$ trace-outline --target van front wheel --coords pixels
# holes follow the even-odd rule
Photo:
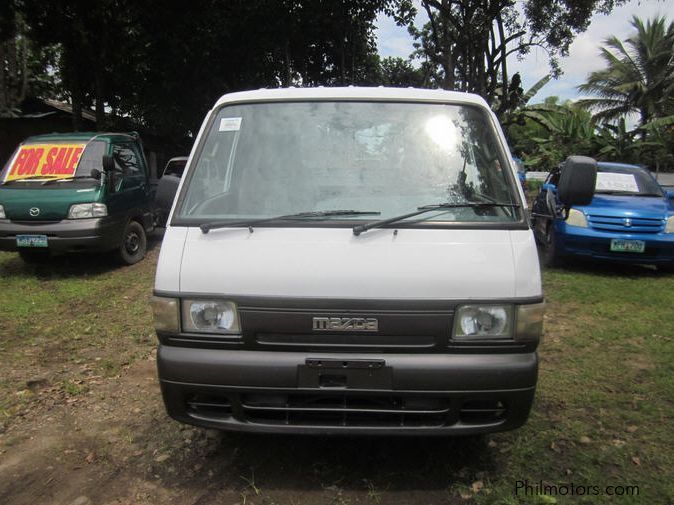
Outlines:
[[[142,225],[135,221],[130,221],[126,226],[124,232],[122,242],[117,252],[118,259],[125,264],[130,265],[134,264],[144,258],[147,248],[147,239],[145,231]]]

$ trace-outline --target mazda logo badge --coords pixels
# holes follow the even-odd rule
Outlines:
[[[29,212],[30,216],[35,217],[39,215],[40,213],[40,209],[36,207],[33,207],[29,209]]]

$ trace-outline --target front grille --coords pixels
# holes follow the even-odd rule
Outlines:
[[[663,230],[664,222],[662,219],[627,217],[619,217],[591,214],[587,216],[589,225],[595,229],[610,231],[637,233],[657,233]]]
[[[506,411],[505,405],[501,401],[487,400],[472,400],[463,403],[459,412],[459,418],[462,423],[467,424],[487,424],[499,421],[504,418]]]
[[[497,425],[505,422],[507,409],[503,401],[468,398],[448,398],[435,396],[335,393],[319,393],[287,393],[203,394],[191,395],[185,398],[185,407],[187,415],[195,419],[217,422],[235,419],[241,422],[263,425],[292,426],[346,427],[436,428],[457,425],[473,426],[482,425]]]
[[[189,416],[199,418],[210,418],[221,419],[231,417],[232,413],[232,407],[231,402],[227,396],[213,395],[195,394],[186,399],[186,411]]]
[[[450,410],[448,401],[440,398],[403,397],[393,396],[372,396],[308,394],[268,395],[249,394],[243,396],[241,400],[243,411],[248,422],[294,425],[355,426],[389,426],[438,427],[446,424]]]

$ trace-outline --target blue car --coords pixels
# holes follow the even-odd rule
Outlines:
[[[548,266],[558,266],[571,256],[626,263],[655,265],[660,269],[670,272],[674,271],[674,191],[665,191],[646,168],[628,164],[598,162],[597,167],[597,178],[594,197],[589,205],[569,208],[567,220],[563,216],[563,210],[556,193],[562,167],[552,170],[532,206],[532,218],[535,237],[544,249],[543,262]]]

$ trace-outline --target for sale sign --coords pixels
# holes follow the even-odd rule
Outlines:
[[[38,177],[51,177],[56,178],[69,177],[74,175],[86,144],[60,144],[28,144],[21,146],[15,155],[5,176],[5,181]]]

